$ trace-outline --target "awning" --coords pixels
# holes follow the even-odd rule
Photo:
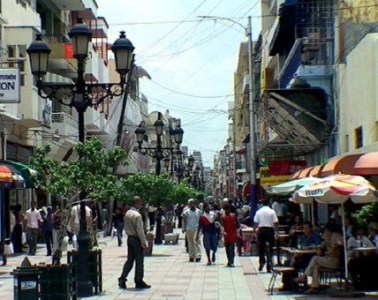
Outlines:
[[[297,6],[298,0],[286,0],[281,6],[279,10],[279,23],[275,30],[269,49],[270,56],[273,56],[277,54],[282,54],[290,48],[294,44],[295,38],[295,32],[297,21],[296,16]]]
[[[245,183],[242,189],[242,195],[245,196],[249,196],[251,188],[251,186],[250,182],[246,182],[248,183]]]
[[[309,176],[314,177],[319,177],[321,173],[321,172],[323,169],[324,165],[317,165],[315,166],[314,166],[311,170],[309,174]]]
[[[262,102],[262,115],[269,127],[287,144],[279,146],[285,147],[289,147],[298,155],[304,154],[315,151],[324,145],[327,122],[326,106],[327,107],[326,95],[323,89],[317,88],[302,88],[300,89],[284,89],[266,90],[263,95]],[[268,142],[266,148],[270,147]]]
[[[241,146],[243,147],[238,147],[240,148],[236,149],[235,153],[238,154],[245,154],[246,152],[246,147],[245,146]]]
[[[378,152],[370,152],[362,155],[355,161],[353,169],[353,175],[378,175]]]
[[[315,167],[311,166],[313,167],[308,167],[298,171],[296,173],[295,172],[291,178],[292,179],[296,179],[310,176],[310,174],[311,170]],[[296,177],[293,176],[295,175]]]
[[[320,176],[325,177],[331,175],[340,173],[345,174],[356,174],[354,171],[356,162],[363,154],[359,153],[357,154],[353,154],[342,156],[332,159],[326,163],[321,171]],[[378,163],[377,165],[377,171],[378,169]]]

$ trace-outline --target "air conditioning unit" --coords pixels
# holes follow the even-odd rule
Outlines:
[[[7,106],[4,104],[0,104],[0,112],[6,112],[7,110]]]

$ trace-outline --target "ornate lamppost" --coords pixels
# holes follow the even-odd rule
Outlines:
[[[73,56],[77,61],[77,78],[75,83],[46,83],[42,81],[43,77],[48,72],[48,61],[51,50],[43,40],[41,35],[37,35],[36,41],[28,47],[27,52],[29,55],[32,74],[36,77],[37,81],[38,94],[41,98],[59,102],[67,106],[74,107],[78,114],[78,125],[79,141],[83,143],[85,138],[84,125],[84,114],[87,108],[94,106],[99,104],[109,97],[120,96],[125,90],[126,77],[130,72],[132,64],[134,47],[130,41],[125,37],[125,32],[121,32],[120,36],[113,44],[111,48],[114,53],[115,58],[116,70],[120,76],[120,83],[86,83],[84,78],[85,64],[88,54],[88,49],[92,34],[88,26],[82,23],[82,20],[78,20],[78,23],[72,28],[68,34],[71,39],[73,48]],[[78,253],[77,280],[77,291],[79,297],[87,297],[93,295],[93,286],[90,280],[89,273],[89,236],[86,225],[85,197],[83,190],[80,194],[80,228],[77,240],[79,246]]]
[[[145,139],[146,130],[141,124],[136,128],[135,132],[138,145],[137,151],[144,155],[148,155],[156,160],[155,169],[156,175],[160,175],[161,171],[161,161],[166,158],[168,158],[171,154],[178,150],[182,142],[184,133],[183,129],[179,126],[174,129],[172,133],[174,137],[174,141],[177,145],[177,147],[162,147],[162,138],[164,127],[164,123],[162,119],[162,115],[159,111],[158,115],[158,119],[154,123],[157,139],[156,147],[144,147],[143,145],[144,137]],[[156,223],[156,229],[155,244],[162,244],[161,235],[161,226],[160,203],[160,199],[158,199],[157,207],[158,213]],[[168,164],[169,166],[169,159]]]

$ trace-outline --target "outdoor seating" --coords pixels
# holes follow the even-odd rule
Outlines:
[[[268,285],[268,293],[269,291],[272,296],[276,280],[278,275],[285,273],[295,272],[295,268],[291,267],[283,266],[273,266],[272,271],[272,275],[270,281]]]

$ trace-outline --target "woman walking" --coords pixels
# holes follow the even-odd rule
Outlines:
[[[224,213],[222,217],[222,222],[224,241],[225,248],[228,261],[227,267],[234,267],[235,248],[235,244],[238,238],[238,232],[237,234],[238,226],[237,217],[235,213],[231,213],[231,208],[230,204],[226,203],[223,205]]]
[[[206,253],[208,260],[207,265],[210,265],[215,262],[216,258],[216,253],[218,246],[218,237],[216,223],[220,224],[216,220],[216,214],[212,211],[210,211],[210,207],[208,203],[203,204],[203,213],[200,217],[197,235],[197,241],[199,238],[199,234],[202,229],[203,236],[203,243]],[[212,250],[212,257],[210,255]]]

